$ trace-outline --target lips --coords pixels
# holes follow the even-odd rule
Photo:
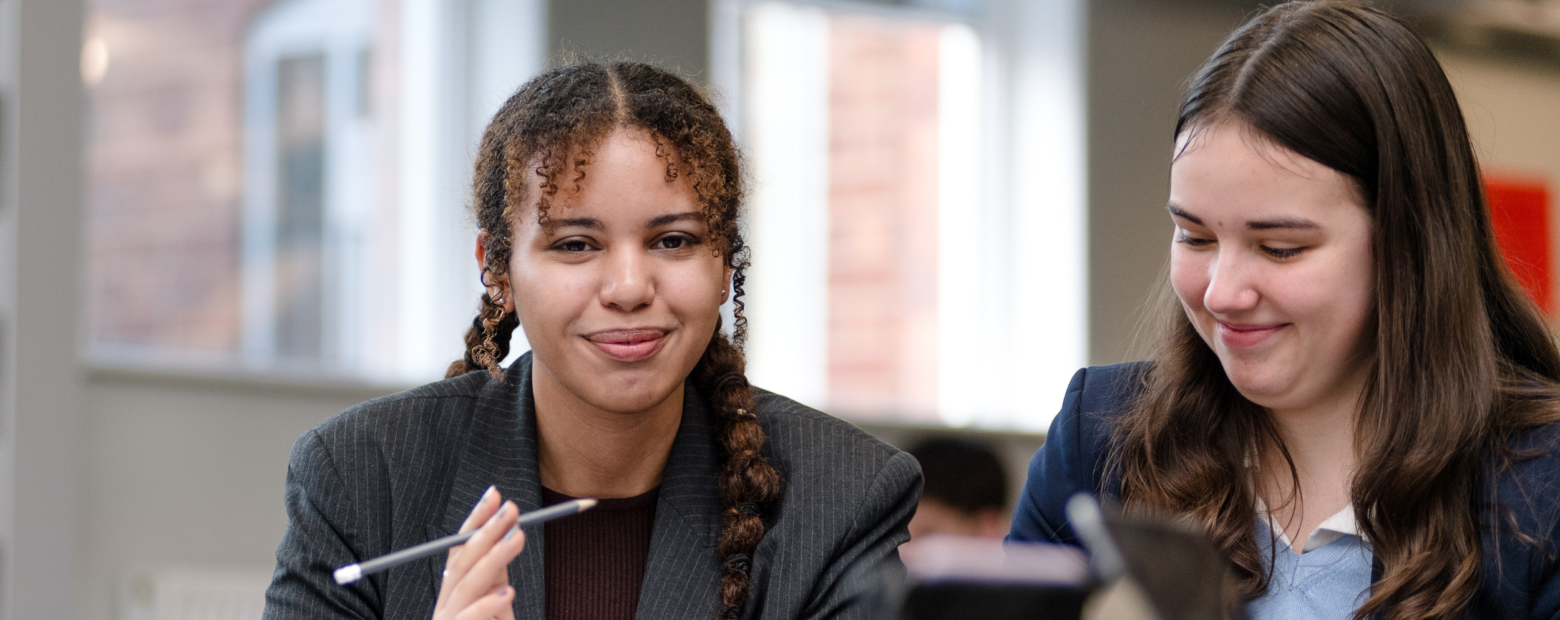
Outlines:
[[[1220,341],[1228,347],[1232,348],[1247,348],[1257,346],[1289,324],[1271,324],[1267,325],[1255,324],[1236,324],[1219,321],[1217,330]]]
[[[649,358],[657,352],[665,342],[668,331],[660,328],[631,328],[599,331],[586,335],[585,339],[609,357],[616,360],[626,362],[638,361]]]

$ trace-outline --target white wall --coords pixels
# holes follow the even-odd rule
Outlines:
[[[0,0],[0,138],[1,142],[0,231],[4,292],[0,294],[0,372],[0,416],[0,478],[6,483],[0,491],[0,559],[4,577],[0,613],[10,619],[71,617],[85,549],[80,545],[79,402],[82,377],[77,357],[77,327],[81,313],[81,195],[82,87],[78,71],[82,26],[82,0]]]
[[[298,436],[340,409],[383,393],[371,388],[327,387],[97,370],[89,374],[82,399],[81,468],[82,508],[77,540],[86,551],[83,587],[74,587],[72,595],[82,602],[81,618],[115,618],[116,589],[131,571],[169,566],[269,570],[286,524],[282,492],[288,454]]]
[[[1168,255],[1172,227],[1164,208],[1167,199],[1171,148],[1178,105],[1189,77],[1252,7],[1240,2],[1217,0],[1096,0],[1089,3],[1088,100],[1088,164],[1089,364],[1106,364],[1142,358],[1142,352],[1133,347],[1142,308]]]

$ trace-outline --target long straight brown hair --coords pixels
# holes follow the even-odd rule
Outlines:
[[[1460,617],[1481,584],[1481,534],[1490,531],[1491,473],[1521,457],[1507,447],[1521,431],[1555,419],[1560,355],[1536,306],[1520,291],[1498,253],[1474,155],[1456,98],[1432,51],[1402,24],[1378,10],[1350,2],[1306,1],[1273,6],[1234,32],[1198,71],[1180,108],[1176,137],[1227,122],[1242,123],[1273,143],[1338,171],[1354,182],[1373,221],[1374,304],[1370,337],[1375,348],[1354,429],[1358,464],[1350,492],[1359,525],[1383,571],[1355,618],[1419,619]],[[1252,449],[1268,451],[1297,475],[1270,412],[1241,396],[1164,285],[1154,365],[1143,377],[1143,388],[1113,430],[1112,465],[1120,477],[1120,497],[1128,507],[1189,514],[1208,527],[1211,537],[1232,562],[1234,589],[1243,599],[1264,593],[1269,580],[1257,537],[1255,499],[1244,460]]]

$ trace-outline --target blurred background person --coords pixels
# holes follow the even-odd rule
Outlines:
[[[998,538],[1007,532],[1008,477],[996,452],[986,445],[957,439],[932,439],[920,444],[909,451],[921,464],[925,482],[918,508],[909,526],[912,540],[935,534],[952,534]]]

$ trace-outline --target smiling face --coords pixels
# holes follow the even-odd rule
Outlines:
[[[1250,401],[1276,411],[1303,410],[1353,402],[1362,387],[1372,348],[1366,337],[1374,301],[1370,218],[1348,176],[1277,146],[1242,123],[1221,123],[1177,140],[1180,153],[1172,165],[1169,209],[1176,228],[1171,257],[1171,283],[1189,319],[1220,360],[1232,384]]]
[[[682,385],[704,352],[716,328],[728,272],[721,257],[712,252],[711,235],[686,173],[668,181],[666,160],[656,155],[656,145],[648,131],[618,128],[602,141],[576,191],[568,181],[549,202],[547,226],[537,222],[535,200],[513,225],[515,233],[508,274],[512,294],[505,296],[505,308],[515,310],[533,350],[533,377],[536,392],[556,395],[606,412],[633,413],[648,410],[681,393]]]

